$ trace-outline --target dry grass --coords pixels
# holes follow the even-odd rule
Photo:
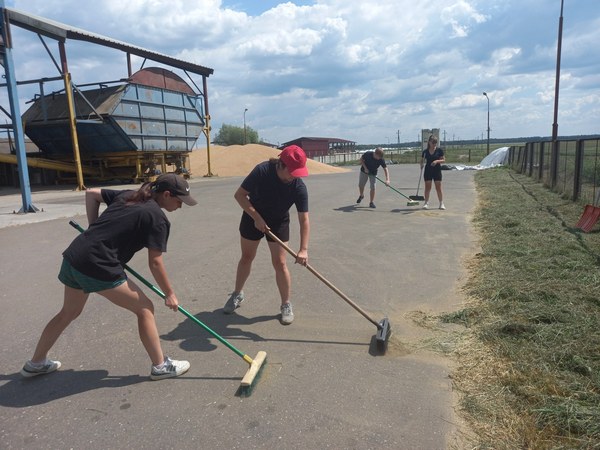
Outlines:
[[[477,173],[476,180],[480,201],[474,220],[481,237],[481,252],[470,261],[470,278],[464,289],[469,299],[464,309],[439,317],[439,321],[460,324],[465,327],[454,351],[458,365],[453,375],[454,385],[461,395],[460,414],[468,422],[473,433],[466,437],[470,448],[481,449],[600,449],[600,275],[600,232],[585,234],[573,228],[584,207],[565,200],[528,178],[501,168]]]
[[[481,251],[467,262],[470,276],[463,289],[467,299],[462,310],[434,316],[418,311],[410,312],[405,316],[427,331],[425,337],[413,342],[404,342],[403,351],[432,351],[454,358],[453,384],[460,397],[458,412],[466,425],[452,444],[453,448],[508,450],[517,449],[556,450],[561,449],[600,449],[600,223],[590,234],[574,228],[585,206],[565,199],[533,180],[502,167],[479,172],[475,175],[479,201],[473,221],[480,238]]]

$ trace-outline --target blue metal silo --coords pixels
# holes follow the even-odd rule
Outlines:
[[[204,102],[201,95],[196,93],[184,80],[174,73],[165,69],[152,67],[140,70],[124,81],[117,82],[95,83],[93,88],[84,90],[84,85],[77,88],[74,97],[77,135],[82,162],[92,165],[103,159],[105,168],[137,165],[136,177],[141,179],[145,161],[159,159],[161,163],[181,165],[181,161],[192,148],[202,133],[205,126]],[[25,133],[49,159],[70,159],[74,154],[69,125],[69,114],[66,94],[62,91],[37,97],[31,106],[22,116]]]

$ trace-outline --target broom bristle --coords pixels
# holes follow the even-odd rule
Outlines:
[[[266,364],[267,353],[263,351],[259,351],[255,358],[252,361],[248,370],[243,378],[236,394],[237,396],[244,397],[248,397],[252,394],[253,390],[256,385],[262,374],[263,369]]]

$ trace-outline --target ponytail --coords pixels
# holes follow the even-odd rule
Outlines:
[[[153,182],[146,182],[136,191],[132,192],[126,199],[126,203],[129,204],[143,203],[149,200],[153,197],[154,193],[155,183]]]

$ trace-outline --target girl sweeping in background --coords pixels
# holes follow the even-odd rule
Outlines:
[[[156,325],[152,302],[135,283],[127,278],[123,267],[137,251],[147,247],[149,269],[166,297],[164,305],[177,312],[178,301],[164,267],[162,255],[166,250],[171,225],[162,209],[171,212],[181,207],[183,203],[192,206],[198,203],[190,196],[188,182],[176,174],[166,174],[158,177],[155,182],[145,184],[137,191],[128,190],[90,189],[85,192],[86,210],[89,226],[88,230],[78,236],[63,253],[63,261],[58,278],[65,285],[63,307],[44,329],[32,357],[21,370],[21,376],[30,377],[50,373],[61,367],[60,361],[48,360],[47,354],[65,329],[82,312],[90,293],[95,292],[117,305],[134,313],[137,317],[139,336],[152,362],[150,378],[154,380],[178,376],[186,372],[190,366],[189,362],[173,360],[163,354]],[[99,217],[99,209],[102,201],[109,206]]]
[[[435,188],[439,202],[439,209],[444,210],[446,209],[443,202],[442,183],[442,175],[441,164],[445,162],[444,152],[441,148],[437,147],[438,140],[434,135],[430,135],[428,139],[428,146],[422,153],[422,157],[420,165],[421,171],[425,166],[423,177],[425,184],[424,194],[425,202],[422,209],[428,209],[429,207],[428,203],[432,185],[432,180],[435,184]]]

